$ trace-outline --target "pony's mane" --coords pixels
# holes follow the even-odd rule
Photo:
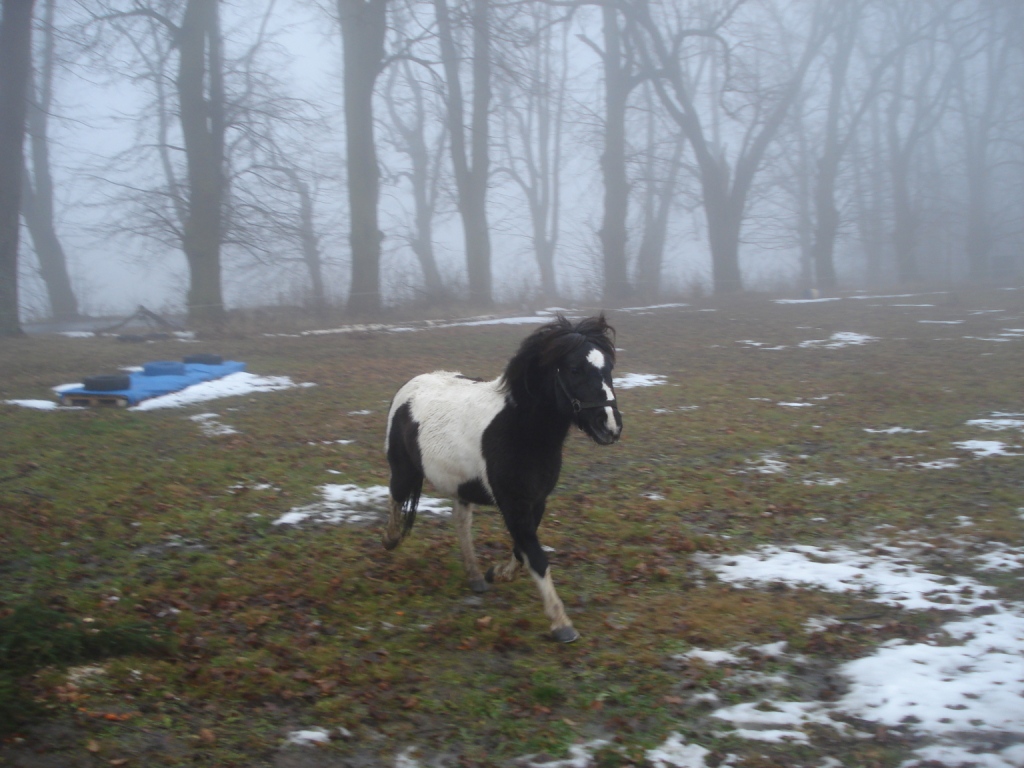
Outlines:
[[[595,317],[586,318],[574,324],[559,312],[555,320],[542,326],[523,340],[517,353],[511,358],[501,379],[501,387],[516,398],[524,392],[529,393],[532,379],[540,372],[553,366],[572,351],[589,342],[595,345],[614,363],[615,359],[614,328],[607,323],[603,313]]]

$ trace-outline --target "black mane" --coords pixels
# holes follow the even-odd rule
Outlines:
[[[575,324],[559,313],[555,320],[542,326],[523,340],[518,351],[510,360],[502,376],[501,387],[512,396],[514,401],[521,403],[544,392],[544,380],[564,357],[588,342],[593,344],[599,349],[614,363],[615,359],[614,328],[608,324],[603,314],[581,320]]]

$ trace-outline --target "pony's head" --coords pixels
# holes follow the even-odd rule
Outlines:
[[[503,385],[518,405],[533,404],[555,410],[602,446],[618,441],[623,427],[614,392],[611,374],[615,361],[614,330],[601,315],[584,319],[574,324],[559,313],[555,320],[539,328],[523,341],[518,352],[510,361],[503,376]]]

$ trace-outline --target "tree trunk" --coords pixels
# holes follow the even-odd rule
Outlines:
[[[48,117],[52,103],[52,88],[54,57],[54,31],[53,21],[55,0],[47,0],[44,6],[43,26],[44,42],[39,82],[28,105],[27,125],[31,148],[31,175],[26,171],[23,185],[22,212],[29,230],[40,266],[40,273],[47,290],[52,317],[57,320],[67,320],[79,317],[78,302],[72,288],[65,254],[54,224],[53,182],[50,170],[48,132]]]
[[[2,0],[2,17],[0,21],[0,336],[20,335],[18,282],[19,217],[24,159],[23,144],[25,130],[27,93],[31,64],[32,0]]]
[[[289,168],[284,171],[294,185],[299,201],[299,220],[298,231],[302,254],[310,276],[313,308],[317,316],[322,319],[326,317],[327,309],[327,302],[323,276],[321,252],[319,246],[319,238],[316,232],[314,219],[313,202],[308,186],[299,176],[298,172],[293,168]]]
[[[604,187],[603,219],[599,234],[602,247],[604,272],[603,298],[606,303],[615,304],[627,299],[631,292],[628,276],[626,255],[629,188],[625,165],[626,140],[625,135],[626,110],[630,89],[630,73],[622,61],[622,45],[617,11],[611,2],[604,2],[602,8],[604,52],[605,127],[604,148],[600,161]]]
[[[224,100],[218,0],[188,0],[178,37],[180,61],[177,83],[181,123],[186,155],[189,184],[188,211],[183,233],[183,246],[190,270],[188,301],[189,322],[200,327],[220,327],[225,319],[220,258],[223,201],[225,189],[224,170]]]
[[[659,294],[662,268],[669,216],[675,196],[675,188],[682,165],[682,153],[685,142],[684,137],[679,137],[673,150],[673,155],[670,160],[666,177],[659,186],[654,178],[653,166],[648,174],[652,177],[652,193],[647,202],[648,210],[642,239],[638,250],[636,287],[638,294],[646,300],[655,300]],[[653,146],[653,141],[649,142]]]
[[[472,28],[473,48],[472,61],[473,87],[470,146],[467,151],[464,99],[459,74],[459,57],[456,49],[446,0],[434,0],[442,62],[445,71],[452,160],[465,243],[470,303],[485,307],[492,303],[491,252],[486,200],[489,177],[489,112],[491,95],[490,66],[489,0],[472,0]]]
[[[354,313],[373,314],[381,310],[380,263],[382,233],[379,228],[378,211],[380,176],[374,133],[373,100],[375,84],[383,63],[387,0],[338,0],[337,4],[342,31],[344,55],[344,108],[346,131],[347,176],[350,213],[351,280],[348,308]]]

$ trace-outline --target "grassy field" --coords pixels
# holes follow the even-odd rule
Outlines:
[[[997,334],[1024,325],[1024,291],[996,291],[779,305],[759,296],[641,312],[611,311],[621,350],[616,373],[661,374],[665,384],[619,391],[625,431],[621,443],[602,449],[574,431],[565,445],[565,467],[540,535],[552,552],[554,579],[583,639],[567,647],[550,642],[534,583],[526,577],[477,598],[466,585],[449,520],[423,515],[401,549],[384,552],[378,524],[273,525],[285,511],[315,502],[325,483],[386,484],[383,434],[389,396],[411,375],[441,367],[488,378],[497,375],[530,326],[503,325],[297,336],[244,335],[186,344],[172,340],[144,345],[51,336],[0,341],[0,399],[52,398],[50,387],[130,365],[204,351],[247,362],[249,371],[317,384],[163,410],[34,410],[0,403],[0,619],[29,604],[57,611],[81,632],[138,626],[165,646],[135,655],[120,648],[95,661],[41,657],[38,668],[21,667],[15,686],[42,713],[0,735],[0,766],[155,765],[254,766],[503,765],[530,754],[535,762],[566,757],[570,746],[603,738],[591,751],[597,766],[640,765],[673,731],[711,751],[707,763],[760,768],[797,765],[898,766],[918,743],[912,730],[855,723],[862,736],[812,728],[806,743],[741,739],[713,717],[705,694],[714,693],[718,706],[759,700],[768,676],[784,676],[791,699],[828,701],[844,692],[837,664],[866,655],[885,641],[920,639],[940,626],[942,611],[901,611],[857,595],[791,587],[741,588],[700,567],[698,554],[739,553],[767,544],[896,545],[909,538],[932,545],[931,571],[990,583],[1004,600],[1024,600],[1024,583],[1011,572],[978,572],[965,555],[995,542],[1019,546],[1024,530],[1024,457],[976,457],[952,443],[981,437],[1024,443],[1021,433],[992,435],[965,424],[996,412],[1024,412],[1024,338]],[[800,659],[747,652],[742,672],[681,656],[690,650],[753,647],[783,641]],[[506,536],[493,509],[477,515],[476,536],[483,565],[507,557]],[[283,746],[290,732],[313,726],[331,730],[331,743],[317,747]],[[876,338],[857,346],[798,345],[846,331]],[[209,436],[190,416],[210,411],[237,433]],[[834,620],[826,629],[807,628],[814,617]],[[957,457],[952,468],[928,469],[927,465]]]

